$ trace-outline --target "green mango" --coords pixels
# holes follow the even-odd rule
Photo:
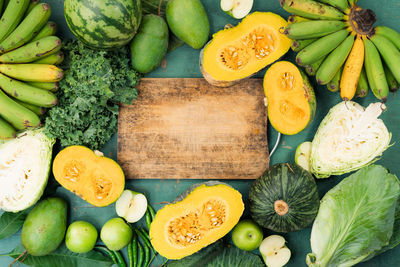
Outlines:
[[[56,249],[61,243],[63,241],[66,230],[67,214],[67,204],[62,198],[51,197],[53,198],[48,198],[41,201],[30,211],[22,227],[21,238],[22,244],[30,255],[39,256],[47,255]]]
[[[190,46],[195,49],[199,49],[203,47],[207,41],[209,36],[210,30],[210,26],[208,18],[205,10],[200,0],[170,0],[167,5],[166,10],[166,17],[169,27],[174,34],[180,39]]]
[[[132,65],[134,69],[142,73],[146,73],[150,72],[159,66],[161,62],[167,53],[169,32],[167,24],[163,18],[156,15],[151,14],[144,16],[138,32],[133,39],[130,45],[132,61]]]

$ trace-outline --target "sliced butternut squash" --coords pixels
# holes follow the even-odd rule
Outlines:
[[[202,248],[216,241],[228,233],[238,222],[244,210],[244,206],[241,194],[227,184],[216,182],[206,182],[206,183],[195,185],[182,195],[172,204],[167,205],[156,213],[155,218],[150,227],[150,235],[151,243],[158,253],[169,259],[179,259],[192,254],[198,251]]]
[[[212,39],[200,53],[200,64],[202,73],[205,79],[210,83],[217,86],[225,87],[233,85],[242,79],[250,76],[277,60],[287,52],[291,45],[292,41],[284,35],[280,33],[280,29],[286,26],[287,22],[280,16],[270,12],[255,12],[245,17],[236,27],[227,28],[214,34]]]
[[[313,88],[312,88],[306,75],[293,64],[286,61],[281,61],[272,65],[265,74],[264,81],[264,91],[267,98],[268,108],[268,117],[271,124],[277,131],[287,135],[293,135],[298,133],[307,127],[313,119],[316,109],[316,100]]]
[[[104,157],[102,153],[98,151],[94,152],[88,148],[83,146],[70,146],[58,153],[53,162],[53,173],[55,178],[63,187],[77,195],[92,205],[100,207],[106,206],[116,201],[123,192],[125,184],[125,176],[120,166],[110,158]]]

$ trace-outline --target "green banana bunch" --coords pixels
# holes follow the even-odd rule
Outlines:
[[[294,52],[297,52],[296,61],[299,65],[304,66],[308,75],[315,76],[318,83],[326,85],[327,89],[333,92],[339,91],[343,100],[351,100],[354,96],[365,97],[370,89],[376,97],[385,102],[390,91],[395,92],[400,88],[400,33],[395,30],[385,26],[372,27],[376,19],[372,10],[360,8],[355,0],[280,0],[281,6],[291,14],[288,19],[288,24],[282,32],[293,41],[291,48]]]
[[[47,110],[58,103],[55,93],[59,87],[58,83],[63,77],[63,71],[55,65],[61,64],[65,55],[60,51],[62,43],[60,39],[55,36],[58,27],[54,22],[48,21],[51,11],[50,6],[37,0],[0,0],[0,139],[6,140],[14,138],[17,132],[28,127],[37,127],[41,124],[39,116],[43,115]]]

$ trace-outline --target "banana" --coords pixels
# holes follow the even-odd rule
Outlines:
[[[318,0],[316,1],[321,2],[332,6],[337,8],[342,11],[346,11],[348,8],[348,4],[347,0]]]
[[[40,2],[40,0],[30,0],[30,3],[26,11],[25,16],[29,14],[33,9],[33,8],[39,4]]]
[[[17,99],[27,103],[43,107],[51,107],[57,104],[57,98],[52,92],[34,87],[28,84],[10,78],[0,73],[0,87],[8,94],[12,96]]]
[[[30,0],[10,0],[9,4],[8,4],[0,21],[0,42],[4,40],[18,25],[22,19],[24,14],[28,7]]]
[[[64,54],[62,51],[58,51],[60,52],[55,53],[40,59],[33,62],[35,64],[43,64],[58,65],[62,63],[64,59]]]
[[[0,116],[13,126],[16,130],[22,130],[28,127],[36,127],[40,125],[40,120],[38,116],[33,112],[26,108],[18,104],[9,97],[0,89]]]
[[[54,83],[46,82],[27,82],[27,84],[28,84],[35,87],[46,90],[53,92],[57,92],[59,90],[59,86],[60,87],[58,82],[52,82]]]
[[[14,31],[4,40],[0,44],[0,53],[4,53],[14,49],[23,45],[32,39],[40,30],[47,22],[50,16],[51,10],[50,5],[43,3],[34,7],[32,11],[27,15]]]
[[[333,50],[348,36],[349,32],[344,29],[328,35],[323,37],[312,43],[298,53],[296,57],[296,62],[302,66],[311,64],[330,53]]]
[[[294,52],[298,52],[313,42],[317,40],[318,39],[305,39],[303,40],[294,40],[292,43],[291,48]]]
[[[39,82],[57,82],[61,80],[64,75],[62,70],[53,65],[43,64],[0,64],[0,72],[8,76],[22,81]]]
[[[52,21],[49,21],[39,32],[31,41],[31,42],[39,40],[45,37],[55,35],[58,29],[56,23]]]
[[[312,0],[280,0],[280,5],[287,11],[296,15],[311,19],[328,20],[341,20],[344,18],[344,14],[337,9],[331,6],[316,2]]]
[[[46,110],[45,108],[30,104],[19,100],[15,98],[13,98],[14,101],[19,104],[34,112],[35,114],[40,116],[41,115],[45,114]]]
[[[340,93],[343,100],[346,101],[350,100],[354,97],[362,68],[364,60],[364,45],[363,41],[361,37],[357,36],[349,55],[343,68],[342,74],[340,82]]]
[[[361,98],[366,96],[368,93],[369,87],[367,78],[365,70],[365,67],[363,67],[361,72],[360,75],[356,91],[356,96]]]
[[[311,20],[300,16],[294,15],[290,15],[288,18],[288,23],[291,24],[300,22],[309,21]]]
[[[315,62],[309,65],[305,66],[305,69],[308,75],[312,76],[316,75],[317,72],[323,62],[324,62],[325,58],[324,56],[323,58],[322,58]]]
[[[337,72],[333,78],[326,86],[329,91],[333,92],[337,92],[339,89],[340,81],[342,73],[343,68],[340,68]]]
[[[371,90],[376,97],[384,102],[386,101],[387,96],[389,92],[388,83],[387,83],[385,74],[381,58],[377,49],[373,43],[369,39],[365,38],[364,40],[365,52],[365,68],[368,80]]]
[[[395,44],[398,49],[400,49],[400,33],[388,27],[384,26],[378,26],[374,29],[375,33],[375,34],[380,35],[385,37]]]
[[[380,35],[373,35],[370,39],[379,51],[383,59],[394,76],[399,84],[400,82],[400,52],[394,44],[388,39]]]
[[[399,88],[399,84],[396,80],[392,73],[388,68],[386,64],[384,64],[384,70],[386,77],[387,83],[388,81],[389,91],[394,92],[396,92]]]
[[[304,39],[308,39],[320,37],[328,35],[328,34],[336,32],[348,26],[345,22],[341,21],[333,21],[317,20],[315,21],[301,22],[287,25],[283,33],[291,39],[300,40]]]
[[[16,130],[6,121],[0,117],[0,140],[7,140],[12,139],[16,137]]]
[[[350,35],[336,48],[329,54],[320,67],[317,72],[316,77],[318,83],[324,85],[330,82],[345,62],[352,48],[354,41],[354,36]]]
[[[46,57],[59,51],[62,45],[62,41],[58,37],[54,36],[48,36],[36,41],[31,42],[21,47],[7,53],[0,55],[0,63],[28,63]]]

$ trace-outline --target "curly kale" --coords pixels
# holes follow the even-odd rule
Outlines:
[[[131,66],[128,51],[126,47],[113,51],[96,51],[86,48],[80,41],[68,41],[63,47],[66,59],[64,63],[65,77],[60,83],[60,90],[58,94],[59,104],[50,110],[45,125],[47,135],[60,140],[62,146],[77,145],[83,145],[93,149],[99,149],[106,143],[117,130],[118,103],[130,104],[136,98],[137,92],[135,88],[140,79],[140,74],[134,71]]]

